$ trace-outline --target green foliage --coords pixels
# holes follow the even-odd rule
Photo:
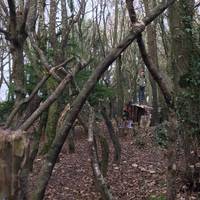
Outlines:
[[[30,94],[36,85],[38,81],[38,78],[36,73],[32,65],[30,64],[25,64],[24,68],[25,68],[26,84],[26,91]]]
[[[197,59],[192,61],[192,66],[189,71],[189,72],[185,74],[180,78],[180,82],[179,83],[182,88],[184,88],[188,89],[188,94],[196,92],[199,89],[200,85],[200,59]]]
[[[164,121],[163,123],[158,125],[159,126],[156,126],[154,133],[155,133],[155,137],[156,143],[162,147],[166,147],[167,145],[168,138],[167,137],[167,127],[166,127],[167,125]]]
[[[0,122],[2,122],[0,123],[5,122],[6,119],[10,112],[11,112],[14,102],[8,101],[3,101],[5,102],[0,102],[0,114],[1,112],[0,118]]]
[[[89,103],[90,101],[91,105],[96,105],[100,102],[104,101],[108,98],[113,96],[114,94],[114,92],[112,88],[111,87],[107,87],[106,85],[99,81],[96,85],[91,94],[89,98]],[[87,81],[92,72],[92,71],[87,69],[82,71],[77,75],[76,80],[80,88],[81,89],[85,82],[86,81]]]
[[[50,62],[54,61],[51,59],[53,59],[54,53],[54,49],[52,48],[48,48],[46,54],[47,52],[48,61]]]
[[[199,136],[200,136],[200,112],[199,114],[200,108],[200,94],[199,90],[200,86],[200,59],[197,55],[195,58],[194,56],[189,70],[188,73],[183,75],[180,80],[180,85],[183,89],[182,92],[178,95],[177,100],[176,107],[177,105],[177,113],[184,128],[187,124],[187,129],[189,130],[191,134],[195,134]]]
[[[9,92],[7,93],[11,96],[14,96],[15,92],[15,90],[14,83],[10,83],[8,88]]]

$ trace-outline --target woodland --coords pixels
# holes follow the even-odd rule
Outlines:
[[[84,199],[93,200],[132,200],[200,200],[200,37],[200,1],[196,0],[0,0],[0,200],[80,200]],[[145,75],[145,94],[142,102],[138,102],[141,96],[138,78],[141,72]],[[127,111],[129,118],[124,115],[129,104],[136,110]],[[140,110],[145,111],[140,116]],[[150,109],[146,115],[146,108]],[[131,120],[131,126],[127,125]]]

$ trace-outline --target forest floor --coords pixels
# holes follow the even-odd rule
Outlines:
[[[166,195],[166,161],[165,150],[156,144],[152,136],[152,130],[150,133],[133,136],[132,132],[125,136],[121,136],[120,141],[122,150],[120,163],[118,166],[113,160],[113,148],[110,140],[110,159],[108,173],[106,179],[115,200],[165,200],[164,196]],[[45,195],[45,200],[99,200],[100,196],[95,187],[93,180],[91,165],[89,154],[87,136],[83,134],[78,133],[75,138],[75,147],[76,145],[75,153],[71,154],[68,153],[68,147],[66,143],[60,155],[59,160],[56,164]],[[33,177],[38,173],[42,161],[42,157],[37,157],[33,173]],[[184,200],[185,198],[183,193],[179,193],[177,197],[178,200]],[[189,199],[198,199],[195,195],[191,195]]]

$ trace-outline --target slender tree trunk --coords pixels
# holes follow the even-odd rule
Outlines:
[[[181,0],[171,7],[170,12],[170,25],[172,45],[171,50],[171,58],[172,66],[174,69],[173,73],[174,83],[174,87],[178,95],[184,96],[186,94],[190,94],[190,90],[189,92],[186,85],[182,84],[182,79],[190,73],[195,64],[194,63],[194,59],[196,54],[195,49],[193,38],[193,21],[195,1],[193,0],[189,1]],[[199,179],[200,175],[199,172],[199,168],[196,167],[196,163],[198,163],[198,157],[196,152],[198,152],[198,146],[194,143],[198,143],[198,139],[196,137],[194,132],[191,131],[195,129],[195,125],[189,120],[199,120],[198,117],[193,117],[197,115],[195,115],[195,110],[198,106],[195,99],[194,101],[190,97],[188,100],[189,108],[187,105],[184,109],[188,111],[181,110],[179,108],[180,115],[184,119],[180,122],[181,130],[181,138],[183,142],[184,153],[185,159],[185,179],[187,183],[189,190],[198,190]],[[174,21],[173,17],[179,18]],[[181,101],[177,103],[182,103]]]
[[[21,41],[22,44],[18,45],[20,46],[13,46],[13,48],[11,51],[13,63],[13,65],[12,70],[13,68],[12,75],[13,75],[12,78],[14,86],[15,95],[16,95],[15,103],[14,107],[15,107],[19,104],[22,99],[24,99],[26,93],[25,92],[25,85],[24,68],[24,63],[23,46],[24,41]],[[12,123],[15,124],[14,126],[16,126],[18,119],[22,114],[23,109],[16,115],[14,122]]]
[[[168,161],[167,168],[168,169],[167,174],[167,200],[175,200],[176,198],[176,186],[177,168],[176,162],[177,158],[176,148],[177,136],[177,123],[178,125],[176,113],[173,111],[169,111],[169,118],[168,137],[168,144],[167,149],[168,147],[167,153],[167,157]]]
[[[148,26],[147,27],[147,39],[148,51],[149,59],[151,59],[151,63],[157,68],[158,68],[158,64],[157,47],[157,39],[156,26],[155,22],[153,22]],[[149,74],[152,91],[153,100],[152,101],[153,106],[152,119],[152,125],[154,125],[158,123],[158,93],[156,81],[152,78],[151,74]],[[151,1],[147,0],[144,1],[146,15],[147,14],[148,14],[150,9],[151,9],[155,6],[152,0]]]
[[[116,134],[113,126],[112,123],[108,117],[108,115],[107,115],[105,107],[103,107],[101,111],[101,113],[103,117],[109,133],[110,138],[111,138],[115,151],[114,160],[115,161],[118,163],[120,162],[121,150],[121,146],[117,135]]]
[[[116,99],[117,97],[117,114],[118,116],[122,116],[123,109],[124,103],[124,99],[123,84],[122,75],[123,77],[122,69],[122,65],[121,54],[116,60],[116,66],[115,70],[116,78],[117,89],[116,87],[117,94]],[[113,47],[115,47],[118,41],[119,36],[118,35],[119,15],[119,11],[118,4],[119,4],[118,0],[115,0],[115,20],[114,24],[113,41]]]
[[[99,141],[101,146],[101,158],[102,158],[100,162],[100,169],[104,178],[105,176],[106,178],[108,170],[109,156],[109,145],[106,138],[100,131],[100,129],[97,134],[97,135],[96,139],[97,137]]]
[[[101,129],[96,125],[98,124],[94,122],[94,133],[95,131],[94,143],[96,151],[98,161],[100,164],[100,168],[102,173],[104,177],[107,175],[108,168],[109,154],[109,145],[105,136],[101,133]],[[88,118],[79,115],[78,119],[80,120],[81,124],[83,127],[85,132],[88,133],[88,126],[86,120]],[[97,141],[98,140],[101,146],[101,156],[102,160],[100,162],[97,149],[98,148]]]
[[[91,157],[91,161],[93,172],[98,189],[100,192],[103,199],[104,200],[109,200],[113,199],[111,192],[110,192],[102,174],[100,168],[97,155],[97,149],[95,149],[96,145],[94,145],[94,132],[93,134],[94,129],[94,125],[95,115],[94,110],[91,110],[91,111],[89,119],[89,126],[88,131],[89,139],[88,137],[89,145],[89,149]]]
[[[48,110],[48,116],[46,128],[45,132],[46,136],[46,143],[44,145],[43,151],[41,151],[45,154],[48,150],[49,149],[54,138],[56,134],[56,129],[59,116],[59,112],[58,103],[57,101],[53,103]]]
[[[124,103],[124,98],[123,83],[124,82],[123,79],[122,63],[122,59],[120,55],[119,57],[116,61],[116,73],[117,89],[117,114],[118,116],[122,116],[123,109]]]
[[[72,127],[68,137],[68,141],[69,153],[72,153],[70,154],[75,153],[75,145],[74,140],[75,134],[74,136],[75,132],[75,127]]]

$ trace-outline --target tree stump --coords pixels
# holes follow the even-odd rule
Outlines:
[[[20,194],[21,190],[20,185],[20,173],[28,157],[29,141],[26,132],[20,130],[16,131],[4,130],[0,129],[0,200],[6,200],[4,199],[12,200],[16,200],[20,199]]]

